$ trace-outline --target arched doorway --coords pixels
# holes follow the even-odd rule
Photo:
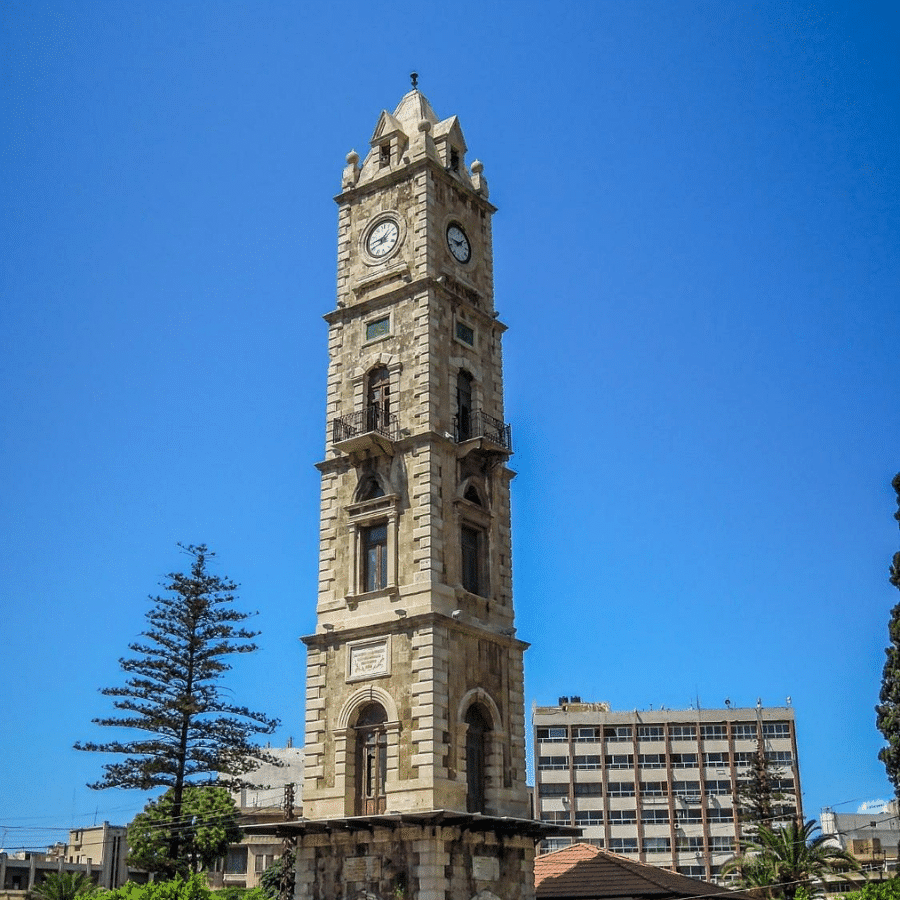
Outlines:
[[[372,815],[382,813],[386,810],[386,796],[385,792],[387,761],[387,741],[386,728],[387,716],[383,707],[377,703],[370,703],[362,709],[356,723],[356,804],[355,815]]]

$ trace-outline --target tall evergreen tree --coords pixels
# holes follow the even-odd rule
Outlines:
[[[194,559],[189,573],[170,573],[162,586],[168,595],[149,598],[154,605],[146,615],[148,626],[142,634],[145,641],[128,645],[136,657],[119,659],[121,668],[129,675],[124,686],[101,689],[104,695],[114,697],[114,706],[124,714],[92,720],[97,724],[133,730],[144,734],[129,740],[104,743],[76,742],[75,749],[125,755],[126,759],[104,765],[105,776],[89,786],[96,789],[114,787],[147,790],[160,788],[171,789],[171,818],[180,822],[185,785],[218,783],[226,787],[246,784],[242,777],[260,762],[280,763],[251,739],[256,734],[272,734],[279,721],[228,702],[222,696],[221,678],[231,667],[226,660],[233,654],[255,651],[253,640],[259,633],[239,626],[251,614],[231,608],[237,584],[207,571],[207,563],[215,555],[204,545],[179,546]],[[179,829],[171,830],[168,858],[180,860],[183,835]]]
[[[884,763],[888,778],[894,786],[896,796],[900,799],[900,602],[893,607],[889,624],[889,634],[890,644],[887,648],[880,697],[880,704],[876,706],[877,718],[876,723],[888,745],[879,751],[879,759]],[[894,554],[889,571],[889,581],[900,590],[900,550]],[[894,514],[895,519],[900,523],[900,472],[891,481],[897,495],[898,509]]]

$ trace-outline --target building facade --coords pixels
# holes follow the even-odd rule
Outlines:
[[[562,698],[556,707],[534,707],[535,813],[543,822],[581,826],[584,842],[693,877],[714,879],[722,866],[735,853],[742,833],[737,787],[760,752],[771,765],[773,795],[778,797],[775,824],[802,815],[794,715],[792,707],[701,710],[663,710],[612,712],[605,703],[584,703],[576,698]],[[556,849],[568,843],[568,838],[554,838],[544,842],[543,849]]]

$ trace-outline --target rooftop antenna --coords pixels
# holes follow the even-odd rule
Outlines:
[[[418,75],[417,71],[410,74],[411,84],[412,82],[412,87],[415,91],[417,89]]]

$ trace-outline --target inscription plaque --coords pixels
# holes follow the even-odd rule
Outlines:
[[[371,642],[350,646],[349,669],[349,675],[350,679],[371,677],[379,675],[388,674],[388,649],[387,640],[381,640],[376,642]]]
[[[473,876],[476,880],[496,882],[499,878],[499,860],[495,857],[477,856],[473,856],[472,863],[472,872]]]

